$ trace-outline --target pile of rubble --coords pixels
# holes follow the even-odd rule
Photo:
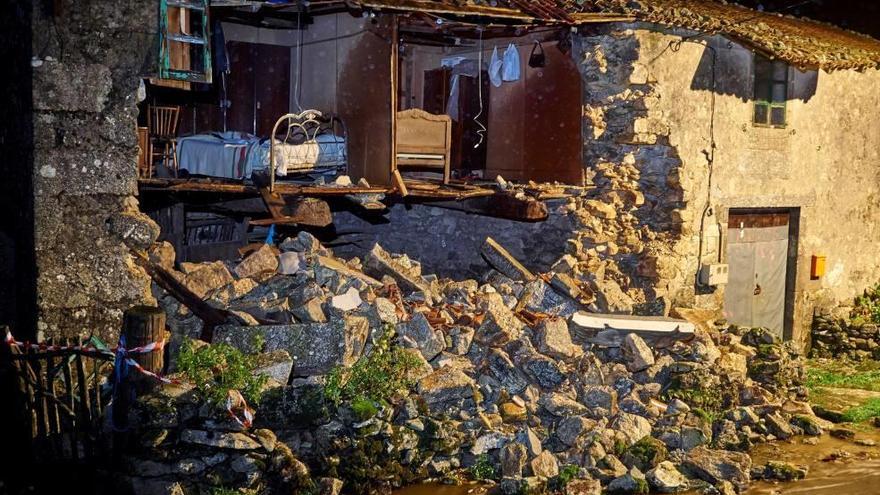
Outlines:
[[[642,330],[599,326],[592,321],[602,316],[582,312],[586,290],[561,260],[550,274],[534,275],[488,239],[482,254],[492,267],[482,282],[445,280],[423,273],[418,261],[388,253],[377,244],[364,259],[340,260],[306,232],[275,246],[262,246],[239,263],[184,264],[173,272],[173,254],[166,245],[154,248],[150,256],[211,305],[231,311],[231,321],[214,329],[213,338],[249,353],[263,353],[261,370],[272,377],[273,392],[258,405],[255,426],[273,431],[279,446],[311,467],[311,472],[338,479],[321,481],[329,493],[337,492],[342,481],[346,493],[365,493],[429,479],[456,483],[476,473],[499,482],[502,493],[525,493],[540,487],[571,493],[646,493],[650,489],[665,492],[712,487],[724,493],[739,491],[754,478],[781,471],[753,465],[746,451],[753,444],[800,434],[820,435],[825,425],[804,401],[803,372],[794,350],[767,331],[702,323],[693,331],[679,331],[691,324],[667,319],[641,319]],[[375,405],[366,417],[348,404],[333,405],[324,395],[324,379],[338,366],[350,366],[369,353],[388,328],[393,328],[396,342],[418,360],[413,391]],[[158,287],[154,288],[176,342],[200,336],[204,323]],[[154,451],[199,443],[183,434],[165,436],[151,445]],[[262,466],[274,466],[274,449],[261,444],[263,451],[246,455]],[[228,428],[225,422],[194,425],[179,421],[178,429],[205,431]],[[268,475],[237,479],[243,487],[260,487]],[[654,328],[674,324],[676,331],[660,332]]]

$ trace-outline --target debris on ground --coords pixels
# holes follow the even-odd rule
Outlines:
[[[212,304],[228,310],[232,316],[214,332],[213,340],[260,357],[261,369],[272,375],[265,397],[256,408],[255,431],[247,434],[227,421],[199,423],[215,437],[238,436],[250,453],[236,454],[202,443],[198,450],[171,448],[161,441],[147,449],[162,467],[137,477],[167,479],[182,456],[195,456],[201,473],[186,482],[226,476],[210,465],[211,456],[234,455],[235,486],[253,488],[301,473],[316,486],[360,494],[427,480],[459,482],[479,472],[500,483],[501,492],[539,487],[560,491],[567,485],[599,494],[600,486],[615,493],[671,492],[714,485],[720,490],[744,488],[753,476],[780,478],[798,474],[780,466],[754,467],[747,452],[753,444],[804,434],[820,435],[824,424],[804,401],[803,373],[796,350],[765,329],[743,329],[720,320],[695,324],[683,320],[589,313],[583,303],[546,282],[558,273],[532,274],[498,244],[488,239],[482,254],[493,267],[482,280],[449,281],[423,272],[419,261],[374,246],[365,259],[338,260],[312,236],[303,232],[273,248],[260,248],[238,263],[186,264],[173,276]],[[186,307],[156,286],[156,296],[167,313],[174,344],[199,336],[202,324]],[[197,407],[183,400],[177,417],[162,428],[182,427],[200,414]],[[408,350],[405,369],[380,357],[391,349]],[[277,439],[272,450],[252,438],[257,431],[270,431]],[[562,258],[555,266],[569,271],[574,261]],[[281,467],[250,471],[251,464]],[[345,386],[357,379],[361,392]]]

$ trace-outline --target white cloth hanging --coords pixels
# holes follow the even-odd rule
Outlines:
[[[478,68],[477,61],[471,60],[463,60],[452,67],[451,78],[451,87],[446,112],[452,119],[457,121],[459,118],[459,111],[460,83],[459,81],[460,77],[478,77]]]
[[[502,86],[502,70],[504,63],[499,56],[498,47],[495,46],[489,63],[488,72],[491,83],[496,88]]]
[[[503,81],[508,82],[518,81],[521,76],[521,68],[519,52],[515,44],[510,43],[504,54],[503,64],[502,79]]]

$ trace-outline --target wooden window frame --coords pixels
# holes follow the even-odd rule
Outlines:
[[[209,0],[159,0],[159,24],[158,35],[159,39],[158,78],[163,79],[205,83],[212,83],[212,65],[209,10]],[[171,42],[199,46],[204,67],[202,71],[185,70],[172,67],[171,54]],[[201,15],[200,33],[195,33],[191,35],[169,34],[168,8],[187,9],[191,15]]]
[[[768,58],[756,53],[753,58],[753,113],[752,124],[757,127],[786,128],[788,121],[787,101],[790,91],[791,69],[789,65],[781,61]],[[773,99],[773,87],[781,83],[786,90],[781,102]],[[774,109],[781,109],[783,113],[783,123],[772,123],[772,113]],[[758,64],[766,64],[768,68],[769,78],[763,78],[759,80]],[[783,72],[784,78],[780,79],[775,76],[774,68],[775,64],[783,64],[785,68]],[[766,92],[768,99],[759,98],[759,87],[762,85],[766,86]],[[758,119],[758,112],[759,108],[764,108],[766,117],[763,121]]]

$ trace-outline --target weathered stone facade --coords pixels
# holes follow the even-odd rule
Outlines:
[[[875,117],[863,109],[874,108],[880,98],[880,74],[876,71],[803,72],[790,68],[786,127],[775,128],[752,125],[753,51],[720,36],[702,36],[694,32],[662,28],[648,24],[614,24],[584,33],[580,38],[585,79],[585,165],[602,172],[607,161],[624,170],[634,164],[639,173],[639,188],[646,202],[635,214],[662,242],[643,237],[646,246],[639,266],[657,268],[639,272],[675,305],[721,307],[722,289],[713,292],[694,287],[700,259],[716,259],[720,248],[724,260],[725,244],[713,245],[699,235],[709,224],[719,225],[724,239],[729,208],[790,208],[799,218],[791,336],[800,343],[807,342],[814,306],[849,299],[880,277],[872,247],[880,234],[871,220],[878,207],[876,174],[880,166]],[[810,280],[810,257],[815,253],[829,256],[829,273],[818,280]]]
[[[33,139],[34,231],[37,272],[38,338],[96,333],[112,339],[118,331],[123,310],[133,305],[151,301],[148,277],[132,264],[127,244],[154,240],[159,228],[139,213],[135,198],[137,173],[136,165],[137,87],[154,50],[157,2],[130,1],[110,2],[63,1],[35,6],[32,15],[33,47]]]

